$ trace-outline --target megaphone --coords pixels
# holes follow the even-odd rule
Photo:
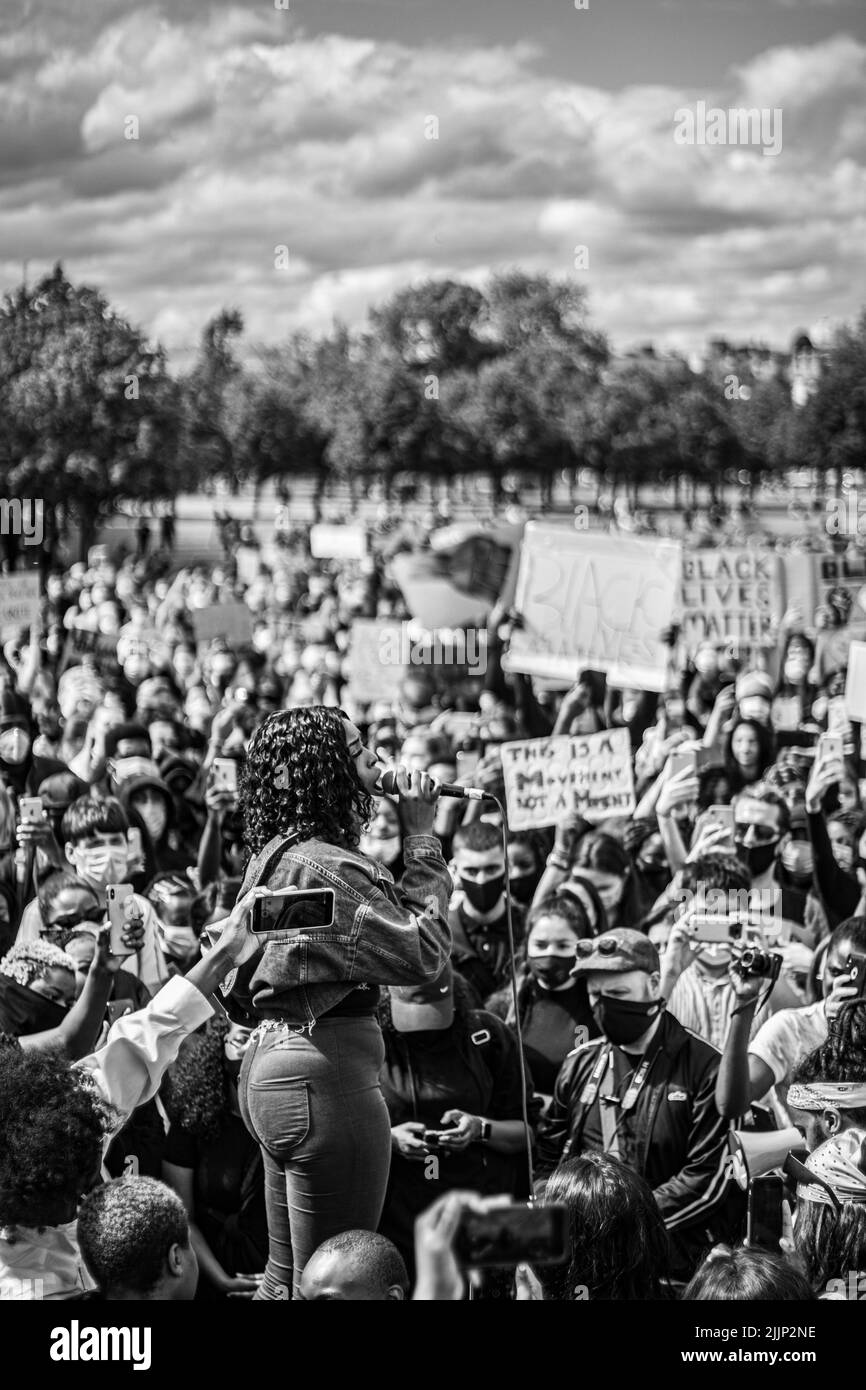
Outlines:
[[[727,1136],[732,1158],[732,1173],[735,1180],[743,1190],[748,1190],[750,1181],[782,1166],[790,1150],[806,1153],[801,1131],[793,1126],[785,1129],[765,1132],[731,1130]]]

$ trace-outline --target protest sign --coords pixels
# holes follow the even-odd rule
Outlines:
[[[357,619],[352,626],[350,644],[347,654],[346,669],[350,695],[361,703],[394,700],[399,696],[401,684],[407,668],[401,659],[405,645],[403,641],[403,626],[400,622]]]
[[[860,723],[866,723],[866,642],[852,641],[849,652],[846,683],[845,702],[849,718]]]
[[[827,606],[830,592],[835,588],[842,588],[848,591],[855,603],[851,618],[855,621],[863,621],[863,611],[856,606],[856,600],[860,591],[866,584],[866,555],[858,552],[851,552],[840,555],[814,555],[815,570],[816,604],[820,606]]]
[[[621,728],[584,736],[557,736],[503,744],[500,751],[503,766],[509,830],[521,830],[557,825],[566,815],[577,813],[590,822],[599,822],[611,816],[631,814],[635,808],[630,737],[627,729]]]
[[[16,572],[0,578],[0,633],[11,636],[20,629],[29,627],[39,615],[40,599],[40,582],[38,570]]]
[[[196,641],[201,643],[218,637],[233,645],[243,645],[250,642],[252,634],[252,615],[244,603],[230,603],[210,605],[197,609],[192,609],[191,614]]]
[[[313,558],[328,559],[332,558],[347,559],[361,559],[367,555],[367,538],[364,526],[356,524],[350,525],[320,523],[312,526],[310,533],[310,547]]]
[[[743,660],[775,644],[778,624],[784,613],[784,577],[779,557],[772,551],[761,549],[702,549],[683,553],[681,598],[682,612],[682,635],[689,655],[693,656],[700,643],[705,640],[733,648],[734,653]]]
[[[665,684],[667,653],[660,636],[670,624],[680,580],[680,545],[675,542],[581,532],[551,524],[529,523],[524,534],[515,605],[524,621],[513,633],[506,663],[507,669],[541,677],[575,680],[582,668],[605,671],[611,685],[661,691]]]

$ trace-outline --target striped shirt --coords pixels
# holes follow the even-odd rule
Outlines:
[[[715,978],[704,975],[696,962],[692,962],[678,979],[668,1002],[668,1011],[685,1027],[722,1051],[728,1034],[732,1015],[739,1002],[727,973]],[[769,1015],[766,1000],[753,1018],[750,1034],[752,1038]]]

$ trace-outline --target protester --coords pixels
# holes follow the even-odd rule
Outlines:
[[[82,1258],[101,1297],[107,1301],[187,1301],[194,1297],[198,1279],[198,1267],[184,1205],[169,1188],[150,1177],[121,1177],[94,1189],[84,1200],[78,1213],[77,1236]]]
[[[410,1281],[406,1266],[395,1245],[384,1236],[364,1231],[349,1230],[327,1240],[315,1251],[305,1265],[297,1296],[300,1301],[404,1301],[409,1297]]]

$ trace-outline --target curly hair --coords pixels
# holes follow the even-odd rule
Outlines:
[[[80,1209],[77,1225],[78,1241],[85,1264],[103,1293],[119,1290],[150,1294],[158,1284],[163,1274],[168,1253],[173,1245],[189,1246],[189,1222],[183,1203],[171,1188],[152,1178],[141,1176],[124,1176],[102,1185],[87,1196]]]
[[[821,1291],[831,1278],[847,1279],[848,1271],[866,1269],[866,1206],[847,1201],[839,1212],[828,1204],[809,1201],[798,1202],[794,1239],[797,1250],[805,1263],[812,1287]]]
[[[644,1301],[661,1299],[670,1259],[667,1232],[647,1181],[621,1162],[605,1154],[593,1152],[563,1162],[547,1182],[544,1204],[564,1203],[571,1216],[571,1250],[568,1264],[546,1267],[540,1272],[546,1300],[573,1301],[587,1295],[576,1290],[586,1290],[590,1299]]]
[[[348,717],[339,709],[314,706],[294,708],[269,715],[258,728],[250,743],[240,791],[240,804],[244,818],[246,847],[251,854],[257,854],[273,837],[290,832],[356,847],[361,828],[372,815],[373,799],[361,782],[347,745],[343,722]]]
[[[170,1120],[192,1137],[208,1140],[218,1137],[228,1113],[229,1103],[228,1079],[225,1065],[224,1042],[229,1029],[228,1020],[222,1015],[213,1017],[189,1039],[163,1082],[161,1097]]]
[[[56,945],[48,941],[37,938],[33,940],[15,944],[0,961],[0,973],[11,978],[21,985],[29,987],[33,981],[44,977],[47,971],[52,968],[66,969],[74,975],[76,971],[75,961]]]
[[[71,1218],[83,1193],[89,1188],[97,1174],[110,1113],[85,1073],[69,1067],[65,1057],[57,1051],[2,1048],[0,1052],[0,1226],[44,1227]],[[60,1210],[68,1210],[69,1216],[57,1216]]]
[[[838,1082],[861,1082],[866,1074],[866,1003],[861,999],[853,999],[841,1008],[830,1026],[826,1040],[800,1060],[793,1074],[793,1084],[808,1084],[815,1081]],[[866,1109],[846,1110],[847,1117],[858,1126],[866,1126]]]

